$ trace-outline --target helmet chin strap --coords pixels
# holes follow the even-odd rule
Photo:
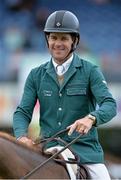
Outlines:
[[[78,40],[76,36],[72,44],[72,46],[70,51],[65,58],[66,58],[72,53],[76,50],[77,45],[79,41],[79,38]]]
[[[69,55],[73,53],[76,48],[76,47],[75,43],[73,46],[73,43],[71,49],[65,58],[66,59],[68,59]]]
[[[70,57],[68,56],[74,52],[71,50],[70,51],[67,55],[67,57],[66,55],[64,59],[66,60]],[[64,62],[65,62],[65,61],[64,60]]]

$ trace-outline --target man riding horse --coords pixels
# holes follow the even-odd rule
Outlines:
[[[73,151],[79,155],[81,163],[85,165],[89,171],[92,179],[104,179],[109,180],[110,178],[104,162],[104,158],[103,151],[98,139],[97,127],[102,124],[106,123],[112,119],[116,114],[116,103],[109,90],[103,74],[97,66],[87,61],[82,59],[74,52],[80,40],[80,25],[76,16],[70,11],[61,10],[50,14],[46,22],[44,30],[45,35],[49,51],[51,55],[51,59],[50,61],[31,70],[27,78],[22,99],[14,114],[13,121],[13,126],[15,135],[18,140],[29,145],[30,145],[34,142],[27,136],[29,125],[31,121],[34,107],[38,98],[40,105],[40,115],[41,137],[46,138],[51,137],[59,131],[68,128],[68,135],[61,135],[62,139],[67,142],[70,142],[80,134],[82,135],[72,146]],[[56,146],[58,142],[49,142],[48,147]]]

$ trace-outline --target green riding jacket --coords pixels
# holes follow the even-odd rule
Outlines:
[[[36,68],[32,69],[26,81],[23,96],[20,104],[17,108],[14,114],[13,119],[13,127],[15,135],[17,138],[23,135],[27,135],[28,127],[31,121],[34,107],[38,98],[40,105],[40,115],[41,137],[49,137],[71,125],[76,120],[82,118],[90,113],[96,117],[96,124],[90,130],[87,135],[83,135],[72,147],[77,154],[79,154],[82,163],[99,163],[103,162],[103,151],[98,139],[97,127],[102,124],[106,123],[112,119],[116,114],[116,103],[111,94],[106,84],[104,77],[100,71],[98,67],[86,61],[81,59],[75,53],[73,60],[68,70],[64,75],[64,82],[60,87],[55,70],[53,66],[52,61],[50,61]],[[79,135],[75,131],[70,137],[66,134],[62,134],[61,138],[69,142]],[[57,144],[55,143],[50,143],[49,147]]]

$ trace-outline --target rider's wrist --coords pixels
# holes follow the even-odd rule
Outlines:
[[[96,117],[90,114],[88,114],[87,117],[91,120],[92,120],[93,123],[91,124],[94,125],[96,121]]]

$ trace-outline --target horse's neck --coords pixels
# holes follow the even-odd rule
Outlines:
[[[32,150],[32,148],[29,148],[25,146],[20,143],[16,142],[13,138],[5,136],[0,137],[0,178],[1,176],[4,178],[18,178],[24,175],[34,167],[38,165],[40,163],[46,158],[44,157],[39,155],[36,151]]]
[[[3,179],[19,179],[29,172],[31,172],[33,168],[37,167],[39,165],[44,161],[47,160],[47,157],[43,156],[44,155],[38,153],[36,150],[32,150],[32,148],[29,148],[16,141],[13,138],[9,137],[0,136],[0,178]],[[50,161],[40,168],[34,173],[30,176],[30,178],[37,179],[37,178],[44,179],[68,179],[68,175],[64,167],[58,164],[51,160],[52,161]]]

